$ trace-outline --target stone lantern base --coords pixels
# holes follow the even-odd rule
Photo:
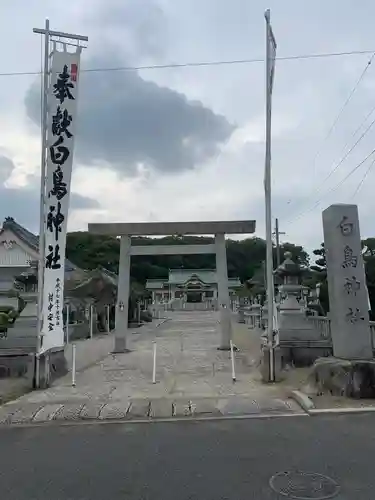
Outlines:
[[[266,383],[279,382],[281,381],[282,363],[281,349],[279,347],[275,347],[271,349],[268,345],[263,345],[262,350],[261,363],[260,370],[262,378],[262,381]],[[272,363],[272,359],[273,357],[273,372],[274,376],[272,377],[271,369]]]

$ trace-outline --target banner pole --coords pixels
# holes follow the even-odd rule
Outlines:
[[[270,10],[265,11],[266,29],[266,141],[265,164],[264,182],[265,200],[265,215],[266,237],[266,283],[267,291],[268,313],[267,332],[269,355],[269,365],[270,367],[269,378],[271,382],[275,380],[274,365],[274,324],[273,320],[274,308],[274,290],[273,267],[272,219],[271,172],[271,117],[273,76],[276,45],[273,35],[270,22]]]
[[[37,309],[38,313],[37,322],[37,342],[36,355],[35,378],[35,388],[40,388],[40,352],[42,348],[42,318],[43,306],[44,274],[45,240],[44,222],[45,200],[46,159],[47,107],[48,88],[49,44],[50,40],[49,29],[49,19],[45,19],[44,42],[44,60],[43,77],[42,94],[41,133],[41,168],[40,191],[40,207],[39,236],[38,243],[39,247],[38,270],[38,300]]]

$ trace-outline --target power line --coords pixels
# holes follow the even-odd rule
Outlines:
[[[370,172],[375,163],[375,158],[370,164],[364,174],[362,178],[354,192],[351,198],[352,200],[361,189],[363,185],[366,178]]]
[[[313,194],[318,194],[321,190],[321,189],[330,178],[339,168],[342,164],[347,158],[350,154],[357,146],[370,130],[375,123],[375,119],[374,119],[365,130],[362,134],[357,140],[354,144],[346,153],[330,172],[328,174],[323,180],[319,186],[316,189]],[[311,194],[308,199],[312,197]]]
[[[84,73],[93,72],[133,71],[177,68],[200,67],[248,64],[265,62],[265,58],[255,58],[253,59],[237,59],[229,60],[203,61],[180,63],[175,63],[155,65],[127,66],[123,66],[104,68],[91,68],[83,69],[80,71]],[[286,56],[282,57],[276,57],[276,60],[281,61],[293,60],[316,59],[332,57],[373,54],[375,50],[353,50],[355,51],[341,52],[319,53]],[[20,71],[18,72],[0,72],[0,77],[25,76],[36,76],[42,73],[39,71]]]
[[[328,139],[332,133],[338,122],[342,114],[349,103],[355,92],[360,84],[371,64],[374,57],[375,57],[375,53],[373,53],[362,72],[358,80],[348,96],[336,117],[333,122],[323,142],[323,146]],[[318,152],[314,160],[314,165],[317,158],[320,154],[322,148]]]
[[[356,147],[366,135],[375,123],[375,118],[369,125],[358,139],[354,144],[347,152],[344,156],[337,164],[329,173],[323,182],[321,186],[322,186],[341,165],[346,159],[349,155]]]
[[[359,78],[349,94],[339,112],[336,116],[331,126],[320,147],[314,157],[313,162],[313,168],[315,171],[316,162],[322,151],[324,145],[329,138],[337,124],[344,111],[364,77],[375,56],[375,52],[374,52],[362,72]],[[320,184],[311,193],[308,197],[309,199],[320,191],[324,184],[341,165],[369,131],[375,122],[375,119],[351,148],[347,152],[336,165],[333,163],[328,174]],[[351,136],[353,138],[375,109],[374,107]],[[345,145],[343,149],[344,151],[348,144],[351,138],[350,138]]]
[[[319,193],[326,183],[330,178],[339,168],[349,155],[356,147],[361,141],[369,131],[375,123],[375,119],[374,119],[350,149],[346,153],[330,172],[328,174],[313,192],[312,191],[305,201],[311,199],[315,195]],[[314,209],[316,205],[315,204]]]
[[[348,173],[339,183],[324,194],[321,198],[317,200],[313,206],[306,210],[302,212],[292,219],[288,220],[285,224],[289,224],[294,221],[299,219],[303,216],[309,213],[315,209],[321,202],[325,197],[335,191],[356,171],[375,153],[375,149],[373,149],[367,156]]]
[[[355,130],[347,141],[342,149],[340,154],[342,154],[348,145],[351,139],[354,138],[359,131],[370,116],[374,113],[375,109],[375,104],[373,107],[368,113],[357,128]]]

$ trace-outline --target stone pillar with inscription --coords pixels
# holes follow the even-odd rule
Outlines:
[[[358,211],[357,205],[345,204],[335,204],[327,208],[323,213],[324,244],[326,254],[328,283],[330,307],[330,316],[333,351],[334,357],[350,360],[368,360],[373,358],[372,343],[369,323],[368,302],[364,265],[361,250],[361,244]]]

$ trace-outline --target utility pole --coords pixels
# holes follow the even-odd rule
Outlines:
[[[280,232],[279,229],[279,223],[278,218],[276,218],[275,223],[275,229],[273,233],[276,237],[276,251],[277,267],[281,264],[280,247],[280,235],[284,235],[287,233],[283,232]]]

